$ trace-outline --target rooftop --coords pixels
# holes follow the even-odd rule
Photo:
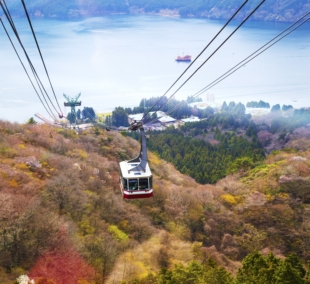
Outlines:
[[[134,167],[135,167],[140,163],[128,163],[128,161],[123,161],[119,163],[121,170],[122,173],[124,178],[135,178],[144,177],[148,177],[152,176],[148,163],[146,165],[146,171],[133,171],[127,172]]]
[[[169,123],[174,122],[177,120],[161,111],[158,111],[156,112],[158,121],[160,121],[162,123]],[[142,113],[138,113],[140,114],[135,114],[127,116],[132,120],[138,120],[136,121],[142,120],[143,115],[145,115]],[[151,117],[155,112],[150,112]]]
[[[199,118],[195,116],[191,116],[191,117],[183,119],[181,119],[181,121],[186,123],[187,122],[197,122],[201,120]]]

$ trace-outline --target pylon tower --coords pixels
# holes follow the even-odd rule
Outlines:
[[[76,97],[72,98],[64,94],[63,95],[67,101],[68,102],[64,102],[64,106],[69,107],[71,107],[71,115],[74,119],[75,123],[76,121],[76,112],[75,107],[77,106],[81,106],[81,101],[78,101],[78,100],[81,95],[81,93],[79,93]],[[71,125],[71,120],[70,123]]]

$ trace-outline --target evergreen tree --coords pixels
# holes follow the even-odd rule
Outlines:
[[[107,115],[105,119],[105,124],[108,126],[112,126],[112,119],[111,115]]]
[[[81,119],[81,110],[79,108],[77,111],[77,119]]]
[[[30,117],[28,121],[25,123],[30,124],[37,124],[37,123],[34,119],[33,117]]]
[[[165,268],[161,269],[158,275],[153,276],[149,275],[141,280],[136,280],[132,283],[141,284],[147,283],[168,284],[203,284],[207,283],[212,284],[233,284],[234,282],[232,275],[223,268],[218,266],[215,262],[208,260],[206,264],[203,265],[195,261],[190,262],[187,266],[180,264],[176,264],[172,270]]]
[[[127,113],[125,111],[122,107],[116,107],[114,111],[112,113],[112,125],[117,127],[121,126],[125,126],[125,127],[129,126],[128,117]]]
[[[228,111],[228,106],[226,102],[227,101],[224,101],[221,109],[222,112]]]
[[[76,122],[76,118],[75,115],[73,115],[70,111],[67,116],[67,118],[71,124],[74,124]]]
[[[297,270],[293,268],[291,264],[289,262],[285,261],[284,261],[280,267],[275,271],[274,278],[274,282],[272,283],[279,284],[293,284],[291,283],[298,284],[305,284],[305,282],[301,277]]]
[[[259,252],[255,252],[245,257],[242,262],[242,267],[238,271],[236,279],[236,284],[250,284],[254,283],[261,284],[304,284],[307,282],[303,278],[305,277],[306,273],[300,262],[300,261],[296,255],[289,256],[283,261],[273,255],[272,253],[267,256],[262,256]]]
[[[283,105],[282,107],[282,111],[286,111],[294,108],[293,107],[292,105]]]
[[[238,103],[235,108],[235,114],[238,116],[244,116],[245,114],[246,109],[244,105],[242,103]]]
[[[297,255],[295,254],[291,254],[286,257],[285,262],[289,263],[292,267],[292,268],[296,270],[296,272],[301,276],[299,277],[304,278],[306,275],[306,271],[300,261]]]
[[[94,109],[91,107],[84,107],[84,110],[83,108],[82,113],[83,119],[87,119],[88,118],[92,120],[93,120],[97,117],[96,116]]]
[[[271,113],[272,112],[280,111],[281,108],[279,104],[274,105],[271,109]]]
[[[227,132],[223,134],[217,126],[213,137],[221,143],[213,146],[211,144],[201,139],[194,139],[190,137],[201,137],[203,131],[198,127],[204,127],[204,122],[186,124],[179,129],[169,129],[159,133],[153,131],[153,139],[149,140],[148,145],[149,149],[157,153],[162,158],[173,163],[180,172],[192,176],[198,183],[214,183],[225,176],[227,172],[233,172],[242,169],[246,170],[252,166],[253,162],[261,160],[264,156],[264,152],[263,147],[255,135],[253,133],[252,142],[241,136],[237,136],[233,133]],[[186,131],[186,135],[183,135],[182,131]],[[191,129],[190,125],[196,126]]]
[[[247,103],[246,105],[247,107],[256,108],[270,108],[270,107],[269,103],[263,102],[265,101],[260,100],[259,102],[253,101]]]

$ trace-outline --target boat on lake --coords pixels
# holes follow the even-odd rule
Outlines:
[[[177,59],[176,57],[175,61],[180,62],[190,62],[191,60],[191,56],[190,55],[187,55],[183,56],[177,56]]]

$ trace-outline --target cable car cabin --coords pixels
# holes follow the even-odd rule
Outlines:
[[[147,156],[146,139],[143,127],[138,130],[140,130],[140,136],[141,150],[139,156],[131,160],[127,161],[123,161],[119,163],[120,167],[120,186],[122,194],[124,199],[134,199],[149,198],[153,196],[152,181],[152,174],[150,170],[149,166],[147,162]]]
[[[152,175],[147,163],[145,171],[138,170],[130,171],[132,169],[138,166],[138,164],[133,162],[128,161],[124,161],[120,163],[121,174],[120,179],[120,186],[122,194],[124,199],[134,199],[149,198],[153,196],[152,183]]]

